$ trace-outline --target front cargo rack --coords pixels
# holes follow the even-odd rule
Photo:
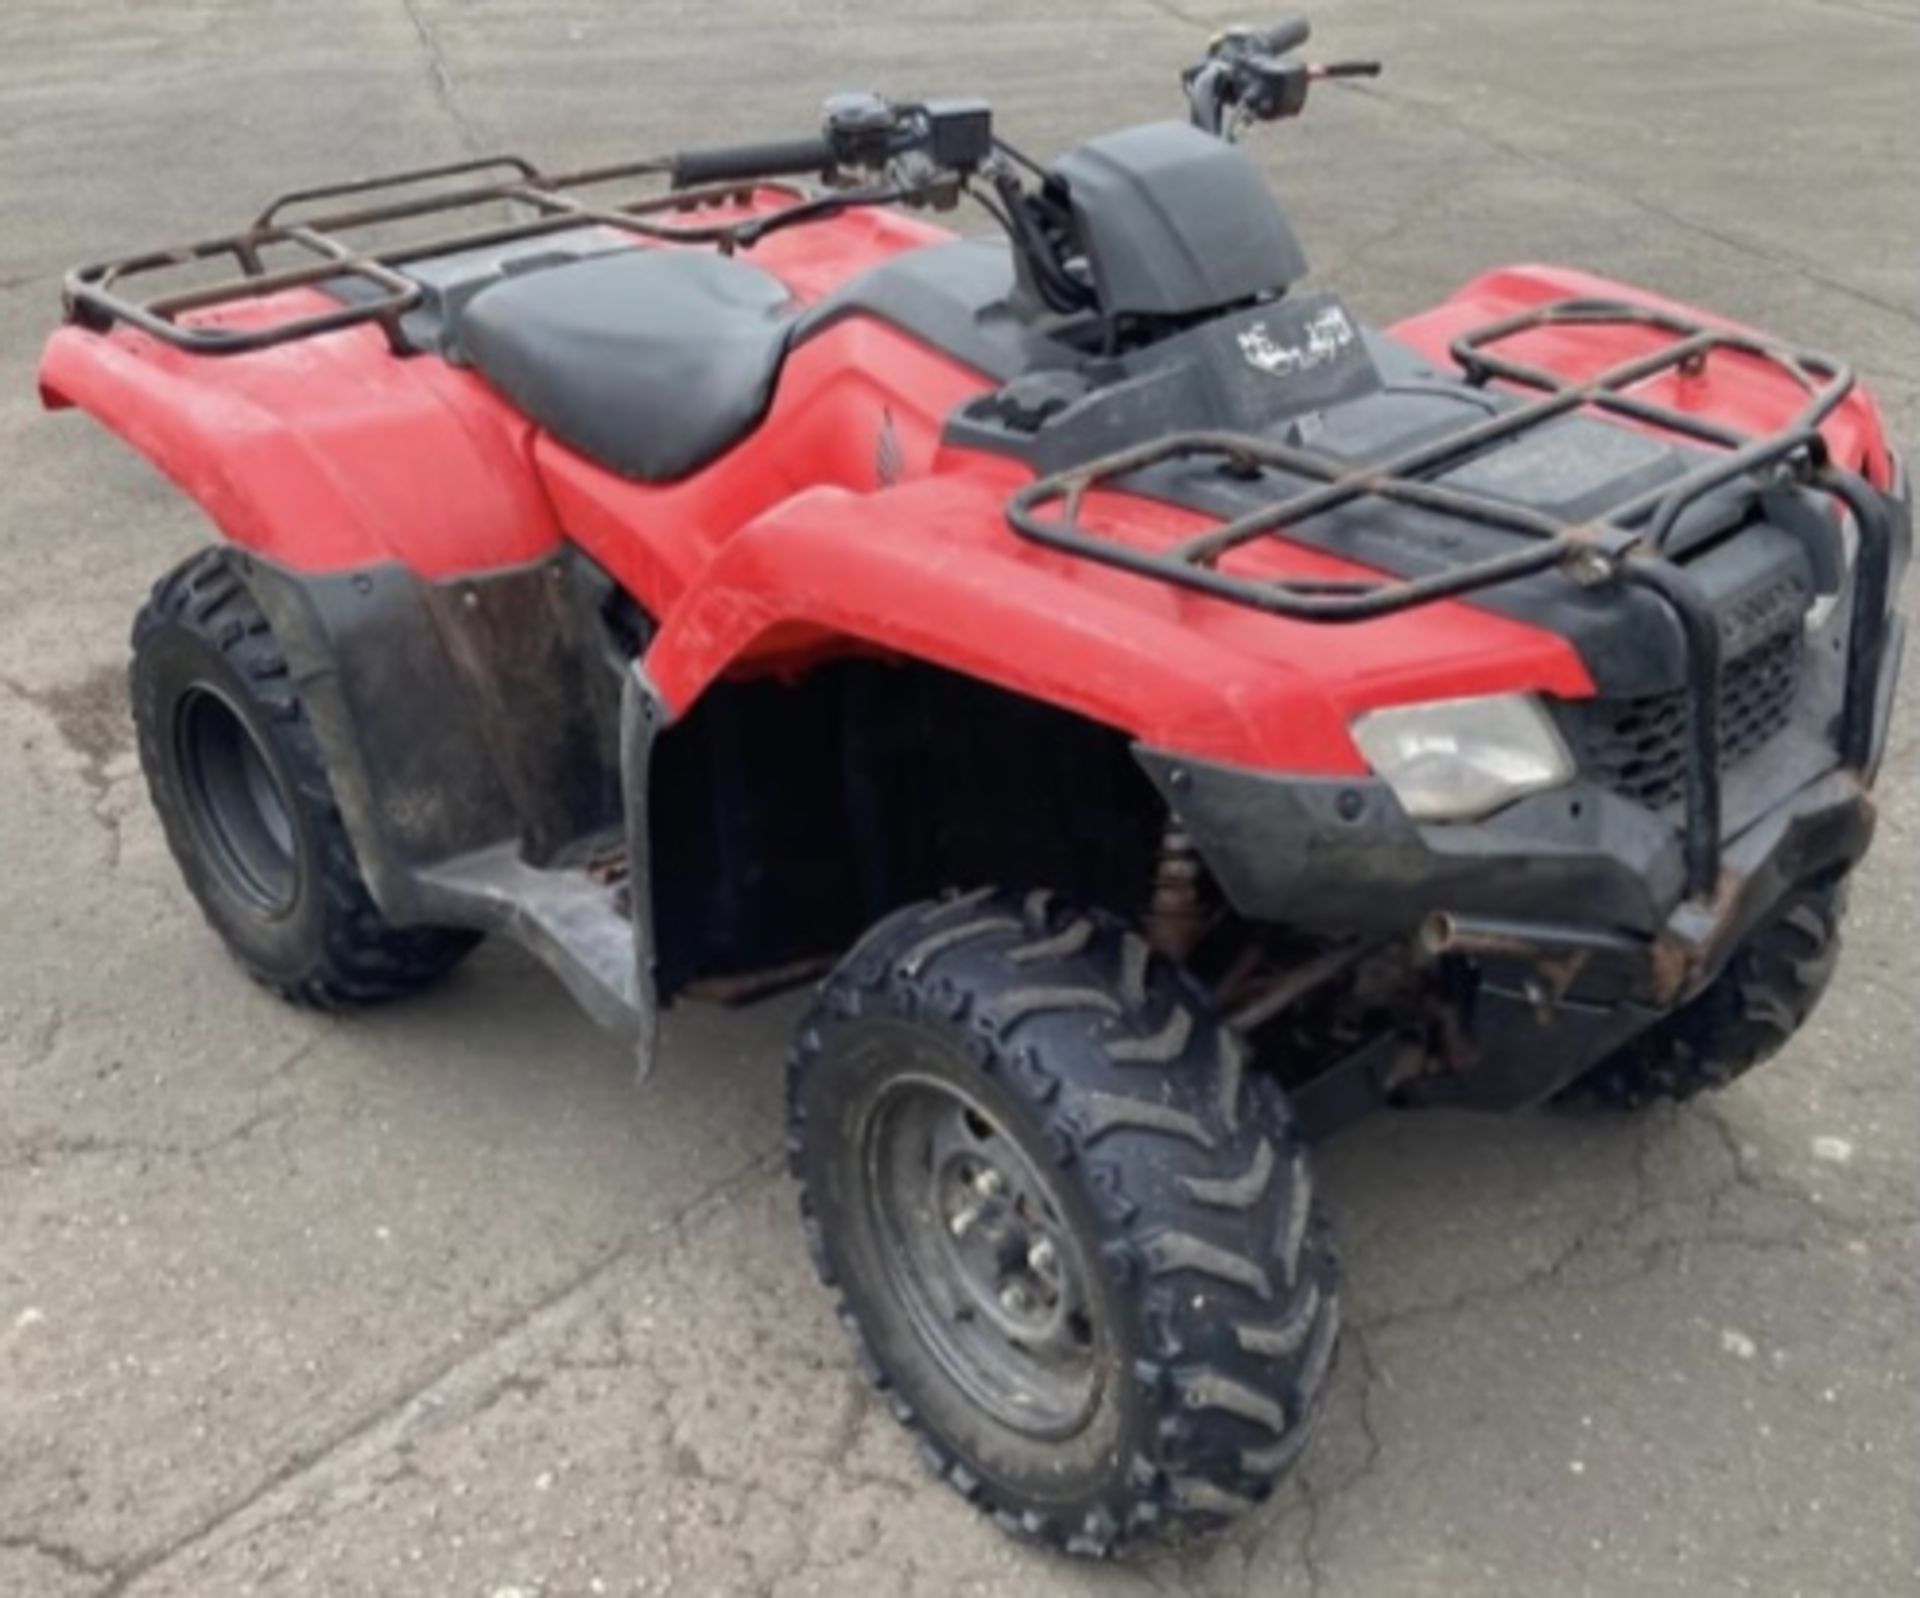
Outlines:
[[[1378,463],[1358,464],[1270,438],[1224,431],[1177,432],[1055,472],[1025,485],[1008,501],[1007,520],[1019,535],[1053,550],[1277,616],[1315,623],[1358,623],[1556,570],[1586,587],[1619,580],[1652,591],[1674,615],[1685,644],[1689,714],[1685,846],[1689,892],[1705,897],[1717,887],[1721,824],[1719,686],[1722,633],[1712,607],[1681,565],[1667,558],[1668,542],[1686,510],[1715,489],[1749,478],[1756,492],[1788,483],[1832,495],[1852,512],[1859,534],[1841,744],[1842,760],[1858,768],[1869,759],[1894,536],[1883,502],[1859,476],[1830,462],[1820,429],[1853,391],[1852,372],[1836,359],[1671,311],[1612,300],[1572,299],[1542,305],[1468,330],[1453,339],[1449,352],[1471,386],[1501,384],[1539,396]],[[1588,408],[1715,447],[1720,453],[1675,480],[1633,496],[1596,519],[1575,522],[1435,479],[1473,454]],[[1221,570],[1222,557],[1267,538],[1280,538],[1315,517],[1369,500],[1407,506],[1515,536],[1516,548],[1417,577],[1271,578]],[[1081,519],[1089,491],[1119,488],[1153,467],[1210,463],[1244,478],[1275,470],[1314,485],[1166,547],[1149,550],[1093,531]],[[1668,371],[1695,377],[1722,354],[1762,362],[1787,375],[1806,398],[1798,413],[1773,432],[1753,436],[1630,392]],[[1579,380],[1502,354],[1498,346],[1530,331],[1568,327],[1645,329],[1668,336],[1662,346]]]
[[[805,190],[769,179],[690,186],[599,205],[577,192],[672,175],[673,162],[663,157],[549,175],[518,155],[507,153],[281,195],[241,233],[76,268],[67,274],[62,293],[69,318],[99,331],[119,322],[195,355],[236,355],[367,324],[380,325],[397,352],[407,350],[401,319],[422,303],[426,290],[401,267],[459,251],[503,246],[585,227],[603,227],[659,243],[713,245],[727,253],[764,214],[700,220],[698,212],[746,203],[756,190],[787,195],[796,206],[813,203]],[[340,290],[341,304],[259,326],[235,327],[183,321],[184,316],[301,289],[323,287]],[[357,246],[340,235],[487,206],[520,209],[519,219],[378,246]],[[238,274],[142,299],[126,291],[130,281],[224,259]],[[461,179],[473,181],[395,197],[397,191]],[[361,204],[314,215],[318,204],[353,199]],[[295,264],[270,269],[270,254],[292,252]]]

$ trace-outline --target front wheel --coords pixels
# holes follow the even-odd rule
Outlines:
[[[1339,1329],[1335,1253],[1278,1088],[1244,1070],[1244,1050],[1185,977],[1114,920],[1056,905],[1047,895],[980,894],[910,908],[877,926],[826,982],[801,1030],[789,1075],[789,1152],[816,1261],[872,1378],[945,1479],[1011,1529],[1073,1552],[1103,1554],[1152,1527],[1216,1525],[1267,1496],[1310,1435]]]

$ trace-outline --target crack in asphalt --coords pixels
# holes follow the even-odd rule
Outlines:
[[[389,1420],[405,1426],[410,1408],[466,1430],[504,1403],[541,1401],[568,1374],[614,1372],[640,1375],[633,1386],[660,1432],[677,1483],[714,1490],[728,1506],[718,1524],[736,1524],[752,1500],[791,1516],[800,1550],[781,1554],[777,1576],[758,1569],[749,1591],[771,1593],[777,1585],[812,1578],[831,1583],[837,1573],[866,1557],[870,1549],[825,1556],[808,1535],[819,1483],[789,1489],[762,1479],[748,1467],[730,1468],[710,1460],[685,1433],[692,1416],[677,1413],[675,1401],[683,1387],[660,1369],[650,1352],[633,1347],[620,1312],[610,1309],[595,1352],[580,1354],[562,1346],[533,1354],[529,1368],[511,1370],[466,1394],[440,1392],[545,1317],[565,1310],[622,1259],[639,1259],[642,1241],[659,1241],[682,1252],[696,1247],[699,1227],[717,1210],[781,1168],[780,1150],[770,1149],[746,1162],[621,1248],[617,1247],[449,1368],[382,1406],[380,1413],[294,1469],[286,1468],[219,1519],[177,1539],[133,1570],[120,1566],[94,1598],[117,1598],[210,1538],[252,1504],[311,1475]],[[845,1399],[808,1457],[841,1491],[876,1493],[892,1506],[905,1505],[919,1489],[916,1482],[861,1467],[850,1458],[869,1419],[883,1411],[863,1380],[851,1368],[844,1370]],[[391,1451],[386,1464],[355,1462],[383,1487],[412,1478],[444,1490],[449,1479],[424,1465],[415,1455],[417,1438],[402,1436],[372,1446]],[[297,1525],[308,1538],[341,1511],[324,1497],[290,1502],[246,1526],[248,1539]],[[676,1259],[665,1254],[648,1268],[671,1269]],[[908,1558],[913,1569],[932,1568]]]
[[[155,1159],[185,1159],[199,1165],[211,1156],[264,1130],[291,1121],[300,1107],[296,1102],[286,1100],[262,1106],[237,1124],[210,1137],[194,1141],[156,1140],[54,1132],[11,1137],[0,1145],[0,1171],[40,1168],[52,1159],[105,1155]],[[261,1073],[262,1082],[273,1082],[286,1074],[333,1035],[330,1028],[307,1037]]]
[[[435,100],[455,127],[465,145],[476,153],[482,153],[485,143],[478,130],[458,101],[453,75],[435,31],[426,19],[416,0],[400,0],[401,7],[416,36],[426,59],[429,80]]]
[[[396,1394],[389,1395],[308,1446],[293,1451],[281,1464],[169,1539],[106,1568],[109,1579],[93,1598],[117,1598],[202,1544],[262,1502],[314,1473],[354,1444],[361,1441],[541,1321],[555,1315],[648,1244],[672,1237],[709,1207],[721,1203],[779,1166],[779,1148],[758,1152],[687,1199],[673,1213],[603,1249],[565,1281],[489,1325],[476,1342],[463,1343]],[[516,1388],[538,1393],[549,1379],[515,1372],[488,1387],[487,1403],[497,1403]]]
[[[1322,1487],[1314,1478],[1310,1466],[1298,1472],[1305,1510],[1300,1542],[1300,1559],[1307,1576],[1310,1593],[1317,1595],[1328,1589],[1328,1567],[1321,1545],[1324,1510],[1351,1493],[1374,1474],[1385,1452],[1372,1412],[1372,1394],[1383,1378],[1364,1328],[1348,1327],[1342,1340],[1343,1349],[1357,1361],[1359,1382],[1356,1415],[1365,1449],[1360,1460],[1337,1480]]]
[[[1331,1483],[1315,1480],[1310,1460],[1295,1476],[1304,1505],[1298,1553],[1312,1594],[1328,1591],[1330,1568],[1324,1544],[1328,1511],[1372,1480],[1388,1453],[1374,1407],[1375,1394],[1386,1377],[1373,1343],[1382,1333],[1512,1302],[1564,1282],[1581,1260],[1596,1252],[1606,1234],[1622,1232],[1663,1210],[1672,1212],[1667,1233],[1628,1248],[1620,1267],[1581,1278],[1582,1291],[1602,1294],[1654,1276],[1695,1248],[1732,1248],[1805,1257],[1840,1240],[1867,1240],[1886,1232],[1904,1240],[1920,1220],[1920,1215],[1883,1214],[1868,1222],[1847,1222],[1825,1212],[1809,1194],[1783,1182],[1768,1180],[1723,1115],[1703,1104],[1690,1107],[1713,1131],[1729,1157],[1726,1179],[1687,1199],[1657,1197],[1647,1166],[1654,1126],[1644,1129],[1634,1158],[1633,1189],[1627,1200],[1596,1215],[1547,1263],[1511,1280],[1476,1285],[1440,1300],[1409,1305],[1347,1324],[1342,1347],[1354,1354],[1359,1378],[1355,1414],[1363,1446],[1362,1458]],[[1721,1223],[1726,1200],[1743,1191],[1793,1205],[1801,1224],[1787,1236],[1766,1235]],[[1272,1521],[1260,1533],[1271,1536]]]
[[[1348,1331],[1362,1338],[1423,1320],[1448,1318],[1483,1306],[1506,1303],[1565,1280],[1570,1270],[1599,1249],[1609,1233],[1621,1233],[1662,1209],[1676,1212],[1665,1234],[1625,1248],[1626,1258],[1619,1267],[1582,1278],[1583,1288],[1606,1292],[1657,1273],[1674,1257],[1693,1247],[1737,1247],[1763,1253],[1807,1254],[1835,1243],[1906,1230],[1920,1218],[1902,1213],[1886,1213],[1864,1223],[1828,1214],[1808,1193],[1789,1184],[1766,1181],[1753,1165],[1734,1130],[1708,1104],[1690,1106],[1725,1145],[1730,1161],[1728,1178],[1700,1195],[1679,1199],[1655,1199],[1646,1172],[1646,1137],[1635,1160],[1635,1191],[1626,1203],[1592,1219],[1546,1262],[1508,1280],[1478,1284],[1442,1298],[1401,1306],[1349,1324]],[[1741,1189],[1793,1206],[1800,1213],[1801,1227],[1788,1237],[1768,1235],[1717,1222],[1725,1200]],[[1689,1215],[1698,1229],[1689,1229]]]
[[[202,1142],[182,1143],[113,1138],[87,1134],[73,1135],[57,1134],[13,1140],[6,1146],[4,1159],[0,1159],[0,1171],[19,1168],[33,1169],[44,1165],[48,1159],[97,1155],[130,1156],[152,1159],[185,1159],[198,1162],[273,1125],[291,1120],[298,1106],[284,1102],[256,1112],[235,1127]]]
[[[0,1552],[21,1552],[43,1559],[84,1580],[96,1581],[111,1576],[112,1568],[98,1563],[72,1544],[31,1533],[17,1534],[0,1532]]]

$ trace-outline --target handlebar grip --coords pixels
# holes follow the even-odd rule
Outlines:
[[[822,135],[801,139],[683,152],[672,158],[671,186],[679,188],[737,180],[823,173],[835,163],[834,146]]]
[[[1284,55],[1298,49],[1308,41],[1311,31],[1308,19],[1296,16],[1286,18],[1264,29],[1248,29],[1243,36],[1261,52],[1274,56]]]

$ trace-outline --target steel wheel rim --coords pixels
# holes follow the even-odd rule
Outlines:
[[[175,717],[175,751],[189,815],[203,855],[225,886],[255,911],[276,920],[291,911],[298,897],[299,878],[297,844],[287,792],[256,735],[227,696],[202,684],[189,690],[180,700]]]
[[[861,1155],[864,1195],[888,1279],[921,1344],[945,1376],[1003,1425],[1030,1437],[1058,1438],[1080,1431],[1099,1408],[1103,1333],[1091,1292],[1089,1264],[1061,1217],[1063,1205],[1057,1189],[982,1100],[942,1078],[914,1074],[889,1081],[864,1118]]]

